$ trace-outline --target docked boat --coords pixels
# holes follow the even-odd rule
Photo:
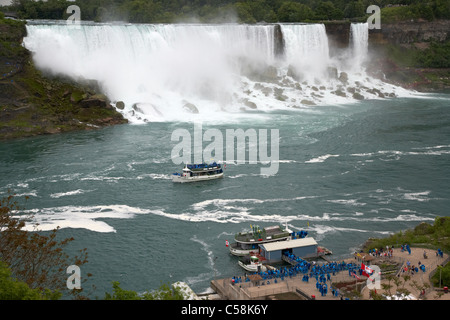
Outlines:
[[[235,234],[235,242],[230,244],[229,249],[231,254],[238,256],[246,256],[255,253],[259,252],[259,245],[272,242],[281,241],[286,241],[292,239],[298,238],[302,238],[308,236],[306,231],[293,232],[287,228],[283,228],[277,225],[273,226],[266,227],[262,229],[258,226],[251,226],[252,231],[241,233]]]
[[[173,173],[172,178],[172,182],[181,182],[179,183],[189,182],[204,181],[217,179],[222,178],[224,174],[223,170],[222,165],[215,162],[209,164],[204,163],[200,164],[188,164],[183,168],[182,173]]]
[[[264,266],[258,257],[254,255],[247,257],[245,257],[239,260],[239,265],[246,270],[252,272],[259,272],[263,271],[263,272],[267,270],[266,266]]]

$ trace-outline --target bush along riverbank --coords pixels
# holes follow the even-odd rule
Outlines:
[[[422,252],[435,255],[439,262],[434,270],[429,270],[431,274],[425,273],[426,277],[419,278],[429,279],[430,285],[434,287],[433,295],[428,296],[428,299],[441,299],[448,300],[448,294],[444,294],[443,288],[450,286],[450,264],[447,263],[448,259],[443,258],[450,250],[450,217],[436,217],[433,224],[423,222],[419,224],[413,229],[401,231],[384,238],[370,238],[363,246],[362,251],[367,252],[383,251],[385,247],[394,248],[398,251],[396,255],[397,257],[402,247],[412,248],[420,257],[419,260],[429,268],[430,264],[424,255],[422,260]],[[388,292],[394,293],[396,291],[391,289],[395,282],[397,286],[397,292],[403,292],[409,285],[410,292],[405,292],[405,296],[414,291],[420,292],[427,286],[428,280],[421,285],[419,279],[410,273],[399,273],[403,277],[394,276],[398,271],[398,267],[403,265],[381,258],[383,262],[379,266],[387,281],[383,287]],[[407,250],[401,250],[404,251],[403,257],[406,257],[408,262],[411,258],[411,251]],[[373,299],[381,298],[381,295],[372,295]],[[420,293],[417,296],[424,298]],[[426,292],[431,292],[428,287]],[[415,266],[421,267],[420,263]],[[418,274],[422,274],[421,270]]]
[[[436,217],[433,224],[422,222],[413,229],[402,231],[385,238],[370,238],[363,246],[363,251],[368,252],[371,250],[389,247],[401,248],[400,247],[406,244],[410,246],[418,248],[431,249],[437,254],[441,252],[450,252],[450,217]],[[442,266],[438,266],[437,272],[430,278],[433,285],[437,287],[450,285],[450,265],[448,263]]]
[[[393,246],[397,248],[404,244],[409,244],[410,246],[421,247],[435,250],[440,249],[446,252],[450,252],[450,217],[436,217],[434,223],[434,224],[423,222],[418,225],[413,229],[401,231],[385,238],[370,238],[363,246],[363,251],[367,252],[370,249],[390,247]]]
[[[75,83],[71,80],[45,75],[36,68],[33,63],[31,53],[22,46],[22,41],[26,33],[25,22],[7,19],[0,16],[0,140],[80,130],[90,130],[111,125],[127,123],[126,119],[112,107],[106,96],[102,95],[96,83],[92,81],[84,81],[84,83]]]

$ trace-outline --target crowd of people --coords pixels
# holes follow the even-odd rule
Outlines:
[[[390,246],[386,246],[386,248],[382,248],[378,249],[379,248],[369,249],[368,253],[372,256],[377,257],[384,257],[391,258],[393,255],[393,246],[389,247]]]
[[[309,282],[311,278],[316,280],[316,287],[321,295],[324,296],[330,292],[333,296],[339,296],[339,290],[331,285],[331,275],[335,275],[339,272],[344,271],[348,271],[350,276],[351,273],[359,271],[361,265],[350,262],[352,263],[343,262],[330,262],[322,264],[319,264],[314,261],[311,262],[296,256],[290,253],[284,253],[285,258],[291,265],[290,267],[286,266],[276,269],[269,269],[265,271],[256,272],[249,275],[246,274],[244,277],[231,277],[232,284],[236,284],[251,281],[250,276],[253,275],[259,275],[261,280],[259,285],[268,285],[272,283],[277,283],[286,279],[302,275],[302,281]]]

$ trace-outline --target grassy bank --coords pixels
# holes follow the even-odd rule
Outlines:
[[[413,229],[399,232],[385,238],[370,238],[364,245],[364,251],[368,251],[369,249],[380,248],[384,248],[387,246],[391,246],[398,247],[403,244],[408,244],[412,246],[428,248],[437,250],[439,248],[446,252],[450,252],[450,217],[436,217],[433,224],[422,222]]]
[[[450,252],[450,217],[436,217],[433,224],[422,222],[413,229],[399,232],[385,238],[371,238],[364,244],[363,251],[367,252],[368,250],[378,248],[384,248],[387,246],[393,246],[398,248],[403,244],[408,244],[413,247],[417,247],[426,248],[434,250],[440,249],[446,252]],[[435,287],[450,286],[450,265],[448,262],[445,266],[439,267],[437,272],[432,276],[431,281]]]
[[[368,68],[369,72],[390,82],[406,88],[424,92],[450,92],[450,40],[445,42],[437,42],[433,41],[407,44],[396,44],[388,43],[380,45],[374,45],[373,49],[375,53],[374,58]]]

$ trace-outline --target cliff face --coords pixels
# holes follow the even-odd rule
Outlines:
[[[431,92],[435,91],[444,92],[450,92],[450,69],[446,68],[430,68],[422,67],[417,58],[424,55],[432,42],[444,44],[450,42],[450,20],[442,20],[430,21],[419,20],[415,21],[407,21],[385,24],[381,23],[381,30],[369,30],[369,51],[372,55],[371,59],[368,65],[368,70],[375,76],[379,76],[386,80],[401,86],[423,92]],[[442,59],[444,58],[436,55],[436,59]]]
[[[433,40],[439,42],[450,40],[450,20],[438,20],[429,22],[424,20],[420,20],[416,21],[407,21],[385,24],[381,23],[381,30],[370,30],[369,35],[369,43],[374,45],[385,44],[393,44],[397,45],[427,42]]]
[[[329,43],[330,51],[331,56],[337,55],[342,49],[346,49],[348,47],[350,40],[350,22],[337,22],[335,23],[326,23],[325,26],[326,31]]]
[[[329,23],[325,24],[326,33],[327,33],[329,40],[330,42],[331,40],[331,45],[334,45],[341,48],[343,47],[347,47],[348,44],[350,40],[350,25],[352,25],[348,22],[345,22],[341,23]]]
[[[32,60],[31,53],[22,46],[22,40],[26,33],[24,22],[0,19],[0,140],[77,130],[88,130],[127,122],[109,103],[108,98],[98,93],[95,83],[76,84],[67,79],[60,79],[45,76],[34,67]]]
[[[394,84],[408,88],[426,92],[435,91],[445,92],[450,91],[450,69],[442,68],[423,68],[417,62],[417,57],[424,54],[424,50],[429,48],[431,42],[444,43],[450,41],[450,20],[438,20],[432,21],[418,20],[416,21],[405,21],[393,23],[381,23],[381,29],[375,29],[369,30],[369,50],[370,58],[367,64],[367,70],[372,76],[381,78]],[[349,22],[327,22],[325,25],[330,47],[330,56],[337,55],[349,45],[351,34]]]
[[[375,29],[369,30],[369,44],[374,45],[393,44],[397,45],[408,44],[433,41],[442,42],[450,40],[450,20],[438,20],[432,21],[419,20],[415,21],[405,21],[394,23],[381,23],[381,29]],[[330,46],[338,48],[346,48],[350,40],[350,22],[328,22],[324,24],[330,42]]]

